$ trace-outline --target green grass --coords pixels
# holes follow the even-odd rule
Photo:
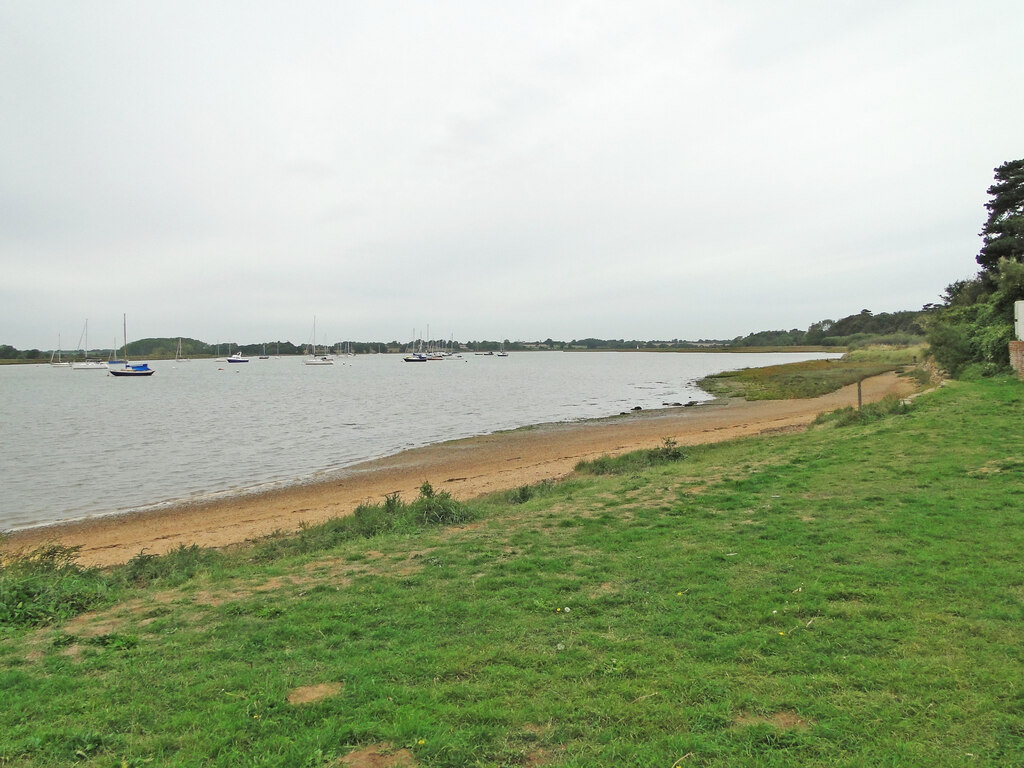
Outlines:
[[[209,555],[184,550],[166,570],[154,559],[105,573],[104,610],[41,627],[7,626],[0,631],[0,766],[330,766],[357,747],[407,748],[419,766],[1024,766],[1024,568],[1024,386],[1013,380],[956,383],[864,422],[832,418],[808,432],[686,448],[583,467],[567,481],[520,488],[461,507],[395,513],[396,524],[338,536],[312,529],[251,548]],[[295,688],[331,683],[334,695],[304,704],[288,703]]]
[[[715,374],[701,380],[700,387],[717,396],[726,397],[742,397],[748,400],[811,398],[826,394],[868,377],[894,370],[898,370],[911,363],[912,355],[905,350],[887,352],[873,351],[869,354],[850,353],[841,359],[807,361],[760,368],[749,368]]]

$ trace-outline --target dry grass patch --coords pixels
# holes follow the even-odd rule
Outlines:
[[[758,725],[768,725],[783,730],[805,730],[813,725],[813,721],[803,718],[791,711],[782,711],[769,715],[756,715],[742,712],[733,722],[734,727],[746,727]]]
[[[339,759],[338,764],[360,768],[416,768],[418,764],[411,752],[407,749],[400,749],[396,750],[390,744],[375,744],[358,749]]]
[[[76,663],[80,662],[83,652],[83,647],[76,643],[63,648],[60,651],[60,655],[64,656]]]
[[[302,686],[294,689],[286,696],[286,700],[289,704],[296,705],[311,703],[335,696],[339,695],[343,691],[344,687],[342,683],[335,682],[306,686]]]
[[[609,582],[603,582],[595,588],[588,591],[588,598],[595,599],[612,594],[615,594],[621,591],[618,586]]]
[[[451,538],[467,532],[472,532],[477,531],[487,526],[490,521],[480,521],[446,526],[434,532],[442,540]]]
[[[987,475],[993,475],[1008,471],[1019,471],[1024,464],[1024,458],[1009,456],[991,460],[976,469],[968,471],[967,475],[971,477],[983,477]]]
[[[764,436],[769,436],[800,433],[808,430],[808,426],[797,424],[795,425],[790,425],[771,427],[760,430],[757,434]]]
[[[123,629],[126,622],[123,617],[113,617],[99,618],[94,615],[83,621],[83,616],[76,617],[65,626],[65,630],[68,634],[86,638],[98,637],[113,634]]]
[[[160,600],[155,599],[148,601],[137,599],[128,601],[106,610],[89,612],[81,614],[68,621],[63,628],[67,634],[87,638],[97,637],[112,634],[122,630],[130,619],[137,618],[151,608],[153,602],[167,603],[172,601],[163,593]]]
[[[525,754],[523,764],[529,768],[539,768],[542,766],[548,765],[554,761],[555,757],[552,750],[543,748],[539,748]]]

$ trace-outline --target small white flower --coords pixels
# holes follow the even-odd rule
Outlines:
[[[565,606],[564,611],[566,613],[570,612],[570,608]]]

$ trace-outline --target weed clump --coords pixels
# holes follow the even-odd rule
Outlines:
[[[194,544],[187,547],[183,545],[163,555],[147,554],[144,549],[123,566],[114,570],[112,574],[112,580],[115,584],[145,587],[155,584],[165,587],[176,587],[188,581],[201,572],[207,572],[223,562],[225,556],[217,550],[202,548]]]
[[[562,480],[557,481],[550,479],[546,479],[536,483],[523,485],[509,491],[505,492],[503,497],[506,502],[511,505],[515,505],[524,504],[533,500],[542,498],[550,494],[554,488],[565,484]]]
[[[585,460],[578,463],[575,468],[577,472],[595,475],[613,475],[630,474],[664,464],[671,463],[685,459],[686,455],[672,437],[665,437],[661,446],[651,449],[635,451],[616,457],[612,457],[605,455],[592,460]]]
[[[327,550],[344,542],[359,538],[371,538],[395,531],[412,531],[426,526],[458,524],[470,520],[472,516],[468,508],[445,491],[437,492],[429,482],[424,482],[419,489],[419,496],[411,503],[404,502],[398,492],[386,495],[383,503],[367,503],[358,505],[351,516],[334,518],[318,525],[301,527],[297,535],[273,536],[259,544],[254,553],[254,560],[264,562],[293,554],[303,554]]]
[[[0,625],[20,626],[42,626],[70,618],[105,601],[108,596],[108,585],[98,568],[84,568],[76,562],[80,547],[69,547],[57,544],[40,547],[25,554],[0,563]]]
[[[458,524],[469,520],[469,515],[464,505],[453,499],[447,491],[435,492],[429,482],[424,482],[420,488],[420,495],[410,508],[412,513],[421,524],[428,525],[441,525]]]
[[[535,493],[533,486],[527,485],[522,485],[509,493],[509,502],[513,504],[522,504],[528,502],[534,497]]]

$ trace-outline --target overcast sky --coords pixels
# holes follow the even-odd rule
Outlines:
[[[973,275],[994,167],[1024,156],[1024,4],[1017,0],[800,0],[428,2],[6,0],[0,4],[0,341],[21,348],[74,348],[87,318],[91,347],[120,345],[122,312],[127,314],[129,338],[183,336],[214,342],[309,341],[316,314],[319,341],[409,339],[415,331],[455,339],[725,338],[857,313],[915,309],[937,300],[948,282]]]

